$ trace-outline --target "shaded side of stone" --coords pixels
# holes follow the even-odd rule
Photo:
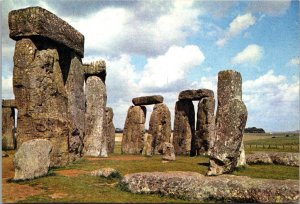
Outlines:
[[[122,154],[141,154],[143,150],[144,143],[145,125],[146,111],[146,107],[144,106],[130,106],[128,110],[128,111],[123,132],[123,134],[121,146],[121,150]]]
[[[68,60],[63,61],[60,54],[68,49],[63,46],[56,44],[52,41],[47,41],[37,38],[32,39],[26,38],[17,41],[15,46],[13,78],[13,88],[15,97],[15,101],[18,111],[17,146],[19,146],[26,141],[39,138],[50,140],[53,145],[53,149],[51,153],[51,166],[57,166],[66,165],[69,161],[68,142],[70,131],[70,123],[68,117],[68,100],[67,93],[64,86],[66,77],[65,73],[68,73]]]
[[[104,60],[100,60],[98,61],[92,62],[88,64],[84,64],[83,67],[83,71],[85,75],[86,78],[90,76],[96,76],[100,77],[105,83],[106,77],[106,64]]]
[[[128,191],[134,193],[157,194],[165,196],[170,196],[192,201],[205,202],[222,202],[227,201],[241,203],[239,202],[256,203],[283,203],[298,202],[299,198],[299,184],[297,180],[284,180],[262,179],[253,179],[245,176],[223,175],[215,177],[209,177],[193,172],[141,172],[143,173],[128,174],[124,176],[120,184]]]
[[[200,100],[198,104],[197,118],[196,127],[196,131],[193,139],[192,140],[192,148],[191,155],[199,155],[201,151],[202,152],[206,153],[209,148],[209,144],[210,140],[214,137],[215,130],[214,132],[215,122],[214,112],[215,106],[215,101],[213,97],[205,97]]]
[[[195,133],[195,115],[194,106],[191,100],[181,100],[176,102],[175,109],[174,131],[173,134],[173,143],[175,150],[175,154],[178,155],[190,155],[192,138]]]
[[[162,153],[163,148],[163,144],[166,142],[170,142],[171,134],[171,119],[170,112],[168,108],[165,104],[161,103],[160,104],[156,104],[153,109],[153,111],[150,118],[149,127],[149,132],[152,136],[152,146],[153,154],[158,154]]]
[[[83,143],[85,128],[84,123],[85,125],[85,97],[83,87],[84,89],[84,74],[82,68],[81,58],[76,53],[72,52],[70,54],[70,67],[67,78],[65,86],[67,94],[68,100],[68,111],[71,128],[70,133],[69,140],[69,144],[70,160],[72,161],[77,159],[81,157],[82,152],[83,148]]]
[[[178,100],[200,100],[205,97],[214,98],[214,94],[212,90],[206,89],[199,89],[197,90],[187,90],[181,91],[179,95]]]
[[[67,23],[52,13],[40,7],[30,7],[24,9],[14,10],[9,13],[9,17],[8,21],[9,25],[10,33],[9,35],[11,39],[17,40],[31,36],[39,36],[50,39],[56,42],[66,46],[78,53],[82,58],[84,54],[84,36]]]
[[[106,127],[107,124],[106,119],[106,101],[107,103],[106,87],[104,81],[97,76],[91,76],[87,78],[85,87],[86,101],[85,131],[84,146],[84,156],[96,156],[107,157],[107,150]]]
[[[113,118],[114,114],[113,113],[113,109],[109,107],[106,107],[106,116],[107,126],[106,124],[107,143],[108,153],[114,153],[115,141],[115,127],[113,122]]]
[[[16,139],[15,130],[16,132],[15,125],[15,110],[13,107],[9,107],[5,106],[7,107],[2,107],[2,149],[7,150],[12,150],[16,148]]]
[[[160,95],[155,95],[151,96],[146,96],[133,98],[132,101],[134,105],[148,105],[160,103],[163,103],[164,98]]]

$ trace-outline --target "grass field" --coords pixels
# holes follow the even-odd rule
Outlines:
[[[48,176],[29,181],[25,181],[14,183],[10,183],[8,179],[13,177],[13,172],[8,171],[12,169],[12,156],[13,152],[9,151],[10,157],[3,158],[3,175],[4,179],[3,196],[4,202],[10,202],[10,195],[16,196],[23,192],[26,196],[18,196],[23,199],[15,200],[15,202],[105,202],[149,202],[153,203],[162,202],[168,203],[173,202],[188,202],[183,200],[167,197],[162,197],[159,195],[147,195],[133,194],[126,192],[120,190],[117,185],[121,178],[110,179],[112,180],[96,177],[89,176],[90,171],[106,167],[114,168],[124,175],[129,173],[159,171],[189,171],[198,172],[204,174],[207,172],[208,164],[208,158],[204,156],[192,157],[177,156],[175,162],[163,163],[160,156],[146,157],[139,155],[120,155],[120,140],[115,144],[115,153],[108,158],[83,158],[71,165],[61,168],[51,169]],[[283,179],[299,179],[299,168],[295,167],[276,165],[252,165],[245,168],[237,170],[232,174],[247,176],[254,178]],[[299,141],[298,137],[287,137],[278,135],[278,139],[267,135],[245,135],[245,144],[254,144],[258,143],[275,144],[287,144],[298,145]],[[34,192],[33,189],[38,191],[31,194],[27,192]],[[256,150],[249,151],[246,149],[249,153]],[[16,188],[21,189],[16,191]]]

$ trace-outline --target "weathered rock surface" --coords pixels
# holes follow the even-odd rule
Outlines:
[[[82,68],[81,58],[74,53],[71,54],[71,60],[70,67],[67,80],[65,85],[68,98],[68,112],[71,128],[71,133],[69,137],[69,144],[70,160],[72,161],[80,158],[82,153],[85,128],[85,97],[83,87],[84,89],[84,74]]]
[[[194,136],[192,139],[191,155],[193,156],[195,155],[199,155],[200,151],[207,152],[209,148],[209,141],[214,137],[215,133],[214,129],[215,127],[215,120],[214,113],[215,105],[215,101],[213,97],[205,97],[200,100],[198,104],[197,118],[196,127],[196,131]]]
[[[283,180],[261,179],[252,179],[245,176],[223,175],[216,177],[209,177],[193,172],[144,172],[142,173],[138,173],[125,175],[120,184],[125,189],[133,193],[141,193],[152,194],[154,193],[166,196],[170,196],[192,201],[207,202],[217,201],[224,202],[236,202],[273,203],[277,202],[281,203],[298,202],[299,196],[299,184],[297,180]]]
[[[258,152],[256,153],[250,154],[246,156],[246,160],[248,164],[276,164],[290,166],[294,166],[299,167],[299,153],[278,152]]]
[[[246,165],[247,164],[246,160],[246,156],[244,148],[244,143],[242,142],[240,149],[240,154],[238,158],[237,167],[242,167]]]
[[[137,106],[140,105],[148,105],[160,103],[163,103],[164,98],[160,95],[152,95],[154,96],[149,96],[137,97],[132,99],[133,104]]]
[[[51,166],[57,166],[66,165],[69,161],[68,142],[70,133],[72,128],[70,124],[68,110],[68,96],[64,85],[67,79],[67,74],[69,70],[68,60],[63,60],[62,53],[66,53],[67,48],[52,41],[47,40],[23,38],[17,41],[15,46],[13,80],[13,86],[15,97],[15,102],[18,109],[17,145],[20,146],[23,142],[37,138],[50,140],[53,146],[51,154]]]
[[[146,139],[143,150],[143,154],[146,156],[150,156],[149,157],[153,155],[153,151],[152,144],[153,139],[152,135],[148,133],[146,137]]]
[[[109,107],[106,107],[106,122],[107,120],[106,131],[107,143],[108,153],[114,153],[115,141],[115,128],[113,122],[113,118],[114,114],[113,113],[113,109]]]
[[[10,156],[6,153],[8,152],[2,151],[2,157],[7,157]]]
[[[84,64],[83,66],[83,70],[86,78],[90,76],[96,76],[100,77],[104,82],[106,78],[106,64],[104,60],[97,60],[99,61],[92,62],[88,64]]]
[[[30,7],[24,9],[14,10],[9,13],[9,21],[10,37],[15,40],[19,40],[21,38],[26,38],[32,36],[44,37],[45,38],[50,39],[65,46],[70,48],[80,55],[82,58],[84,54],[84,36],[67,23],[55,15],[48,11],[40,7]]]
[[[102,177],[109,178],[119,177],[120,175],[120,173],[116,170],[112,168],[101,168],[103,169],[96,170],[91,172],[91,176],[98,176]]]
[[[145,125],[146,111],[146,107],[144,106],[130,106],[128,110],[128,111],[123,132],[123,134],[121,146],[121,150],[122,154],[141,154],[143,150],[144,144]]]
[[[106,119],[106,100],[107,102],[106,88],[105,84],[103,80],[97,76],[89,76],[86,81],[85,91],[86,97],[86,116],[85,127],[84,150],[84,156],[96,156],[107,157],[107,151],[108,151],[107,147],[106,128],[107,124]]]
[[[6,99],[7,100],[2,100],[2,149],[9,150],[15,149],[16,147],[15,127],[15,109],[16,105],[15,104],[15,100],[9,99],[10,100]]]
[[[50,141],[49,140],[41,139],[35,139],[23,143],[16,153],[13,160],[14,164],[15,172],[14,180],[19,180],[32,179],[36,177],[42,176],[47,174],[50,166],[50,153],[52,149],[52,145]]]
[[[176,102],[175,109],[174,131],[173,134],[173,143],[176,155],[190,155],[192,138],[195,133],[195,115],[194,106],[191,100],[181,100]]]
[[[170,112],[168,108],[165,104],[161,103],[154,105],[153,111],[150,118],[149,127],[149,132],[152,136],[152,146],[153,154],[157,154],[162,153],[162,147],[164,142],[170,142],[171,134],[171,119]]]
[[[218,77],[218,105],[217,112],[216,116],[215,135],[210,141],[208,154],[210,159],[210,165],[208,175],[217,175],[232,172],[237,165],[240,153],[240,148],[242,144],[243,138],[244,129],[246,124],[247,118],[247,109],[245,105],[242,100],[242,81],[240,73],[230,70],[219,72]]]
[[[212,90],[206,89],[199,89],[197,90],[189,90],[181,91],[179,95],[178,100],[200,100],[205,97],[214,98],[214,94]]]
[[[162,159],[168,161],[175,161],[175,152],[174,147],[171,143],[167,142],[164,142],[162,148],[162,155],[163,153]]]

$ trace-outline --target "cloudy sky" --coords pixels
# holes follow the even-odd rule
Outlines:
[[[190,1],[186,0],[172,1],[146,1],[54,0],[45,1],[23,0],[3,0],[1,16],[2,52],[2,98],[13,98],[12,83],[12,77],[14,41],[9,38],[7,19],[8,11],[33,6],[40,6],[59,16],[85,35],[85,53],[84,62],[88,62],[103,58],[107,63],[107,78],[108,106],[112,107],[115,113],[114,122],[116,127],[123,128],[128,108],[131,104],[131,99],[136,96],[159,94],[163,95],[166,103],[172,114],[172,122],[174,118],[174,107],[180,90],[207,88],[214,90],[216,96],[217,75],[220,70],[233,69],[239,71],[243,78],[243,99],[248,109],[248,116],[247,127],[261,127],[268,131],[282,131],[299,129],[299,32],[299,1]],[[153,106],[147,106],[147,112],[148,123]]]

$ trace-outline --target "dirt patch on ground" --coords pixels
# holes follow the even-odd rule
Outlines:
[[[69,195],[68,194],[60,192],[56,192],[52,194],[49,196],[53,199],[60,199],[65,197]]]
[[[13,155],[9,155],[9,157],[6,157],[2,158],[2,178],[13,178],[14,176],[13,158]]]
[[[82,174],[86,174],[90,172],[82,170],[74,169],[70,169],[68,170],[61,170],[54,172],[60,175],[71,177],[75,177]]]
[[[94,157],[86,157],[87,160],[91,161],[106,160],[112,160],[127,161],[141,160],[145,160],[146,158],[144,156],[132,155],[123,155],[121,156],[111,156],[106,158]]]

